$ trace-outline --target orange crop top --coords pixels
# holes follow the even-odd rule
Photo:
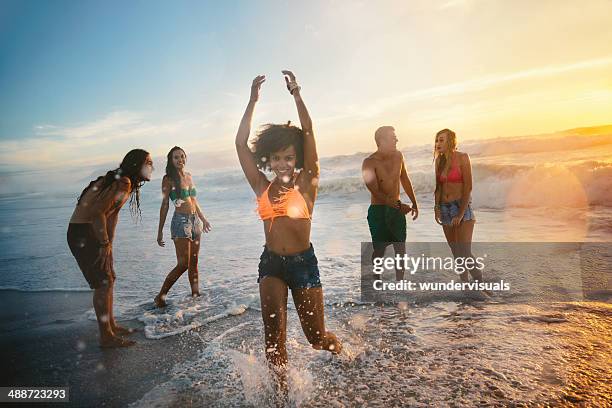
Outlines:
[[[291,188],[283,187],[280,193],[280,197],[276,198],[274,203],[271,203],[268,192],[273,182],[271,182],[261,196],[257,198],[257,211],[261,220],[266,220],[271,219],[270,229],[271,229],[274,218],[286,216],[291,218],[300,219],[310,219],[311,217],[308,207],[304,198],[300,192],[295,187]]]

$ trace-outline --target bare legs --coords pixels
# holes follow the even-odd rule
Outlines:
[[[389,242],[385,244],[393,244],[395,254],[403,257],[406,253],[406,246],[405,242]],[[374,246],[372,257],[372,264],[374,261],[374,259],[384,257],[386,246],[382,246],[379,244]],[[404,277],[404,270],[400,267],[396,267],[396,281],[401,281]]]
[[[317,288],[297,289],[292,290],[292,295],[296,309],[298,313],[303,331],[313,348],[319,350],[327,350],[335,354],[341,353],[342,345],[337,338],[332,332],[326,331],[324,321],[324,313],[323,292],[321,287],[315,287]]]
[[[200,296],[199,289],[199,281],[198,262],[200,246],[200,237],[198,237],[191,243],[188,270],[188,275],[192,296]]]
[[[471,249],[472,238],[475,221],[473,220],[468,220],[466,221],[462,221],[459,225],[455,227],[448,225],[443,225],[443,230],[454,257],[474,258]],[[469,272],[475,280],[482,281],[482,271],[476,268],[469,270]],[[460,275],[463,282],[467,282],[469,279],[467,271]]]
[[[288,287],[284,281],[275,277],[266,277],[259,283],[261,310],[264,324],[265,346],[265,354],[275,377],[278,392],[283,400],[287,392],[286,362],[288,362],[286,348],[287,296],[288,298]]]
[[[262,315],[264,325],[266,357],[269,362],[276,366],[281,366],[287,363],[287,356],[285,344],[286,340],[287,307],[288,289],[286,283],[282,280],[275,277],[265,277],[259,284]]]
[[[119,335],[126,335],[133,334],[137,330],[123,327],[118,325],[114,317],[113,307],[114,291],[114,281],[109,285],[108,306],[108,311],[110,327],[114,334]]]
[[[405,242],[394,242],[393,244],[395,255],[398,256],[403,257],[406,253],[406,246]],[[396,266],[396,281],[400,281],[405,278],[404,277],[404,269],[400,266]]]
[[[177,260],[177,264],[170,272],[167,276],[161,288],[159,293],[155,298],[155,303],[157,307],[162,307],[166,306],[165,300],[168,292],[181,275],[186,271],[188,272],[192,296],[199,296],[198,267],[198,260],[200,245],[200,236],[193,242],[186,238],[178,238],[173,240],[175,247]]]
[[[114,331],[114,327],[118,327],[114,321],[112,310],[113,308],[113,293],[114,279],[111,279],[107,286],[103,286],[95,289],[93,296],[93,304],[99,326],[100,336],[100,346],[105,348],[118,347],[124,347],[133,345],[135,342],[118,336],[120,330]]]
[[[277,378],[277,383],[282,392],[286,392],[286,377],[285,368],[288,361],[286,349],[286,333],[288,288],[286,283],[282,280],[271,275],[261,280],[259,285],[262,316],[264,324],[266,358],[271,365]],[[342,350],[342,346],[334,334],[325,330],[323,295],[322,288],[297,289],[292,290],[292,295],[303,331],[312,347],[318,350],[328,350],[336,354]]]

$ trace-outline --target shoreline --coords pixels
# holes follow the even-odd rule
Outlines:
[[[0,290],[5,307],[0,309],[0,348],[6,368],[2,370],[0,385],[20,387],[69,386],[70,406],[125,406],[138,400],[154,387],[167,381],[169,373],[175,365],[194,357],[203,346],[215,336],[215,322],[192,331],[158,340],[149,340],[144,337],[143,325],[139,320],[122,321],[123,325],[140,330],[128,338],[138,341],[136,345],[127,348],[101,349],[98,345],[98,329],[95,321],[87,319],[86,312],[92,308],[92,292],[25,292],[13,290]],[[235,325],[253,318],[256,310],[228,318],[229,324]]]
[[[370,405],[379,406],[382,402],[410,406],[537,405],[561,405],[604,404],[610,401],[610,385],[605,381],[610,353],[605,347],[610,337],[611,312],[609,303],[581,302],[534,305],[491,302],[461,303],[446,301],[404,309],[379,305],[332,305],[326,312],[326,326],[340,336],[348,353],[337,358],[311,348],[303,334],[295,311],[289,310],[287,335],[293,385],[291,397],[302,407]],[[180,334],[155,340],[145,338],[140,320],[123,321],[124,325],[142,329],[130,337],[138,342],[133,348],[99,349],[97,322],[88,319],[86,312],[91,309],[91,292],[35,292],[1,291],[6,306],[0,310],[0,345],[6,368],[2,375],[2,386],[36,387],[69,386],[70,406],[160,406],[167,407],[202,406],[269,406],[271,394],[263,350],[260,312],[253,309],[208,323]],[[393,389],[403,390],[390,399],[389,391]],[[515,353],[516,359],[507,359],[508,353]]]

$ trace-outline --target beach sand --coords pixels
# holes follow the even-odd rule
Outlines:
[[[338,357],[309,348],[293,310],[288,314],[288,340],[290,392],[290,406],[318,407],[337,406],[547,406],[604,406],[611,403],[610,371],[610,339],[612,316],[609,304],[595,302],[528,305],[479,302],[473,303],[440,302],[428,305],[407,305],[406,310],[393,305],[336,305],[326,308],[327,328],[337,333],[344,343],[346,353]],[[91,300],[91,292],[35,292],[1,291],[5,307],[0,311],[1,349],[5,368],[2,373],[2,386],[70,386],[70,406],[97,407],[101,406],[168,407],[205,406],[236,407],[270,406],[271,388],[262,349],[261,313],[254,309],[211,322],[180,334],[155,340],[146,339],[141,331],[131,336],[139,343],[131,348],[104,350],[99,348],[96,322],[87,318]],[[139,320],[122,322],[129,327],[143,328]]]
[[[125,326],[142,329],[129,337],[138,342],[134,347],[119,349],[102,349],[98,347],[98,330],[96,322],[88,319],[85,312],[91,309],[92,292],[26,292],[5,290],[0,291],[4,306],[0,311],[0,347],[4,367],[1,382],[2,386],[38,387],[51,386],[70,387],[70,406],[125,406],[141,397],[153,387],[166,381],[173,366],[194,357],[207,341],[219,331],[253,318],[260,318],[258,313],[254,311],[225,319],[187,333],[156,340],[149,340],[144,337],[141,323],[137,320],[120,323]]]

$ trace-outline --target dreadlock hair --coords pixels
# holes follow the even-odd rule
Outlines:
[[[119,167],[113,170],[108,171],[104,176],[100,176],[94,180],[90,182],[88,186],[83,190],[77,200],[77,206],[86,192],[96,183],[102,179],[102,183],[97,192],[97,197],[107,190],[117,181],[122,177],[128,177],[131,183],[131,187],[129,205],[131,215],[137,219],[141,218],[140,199],[140,189],[144,182],[141,175],[141,170],[149,153],[141,149],[133,149],[127,153]]]

